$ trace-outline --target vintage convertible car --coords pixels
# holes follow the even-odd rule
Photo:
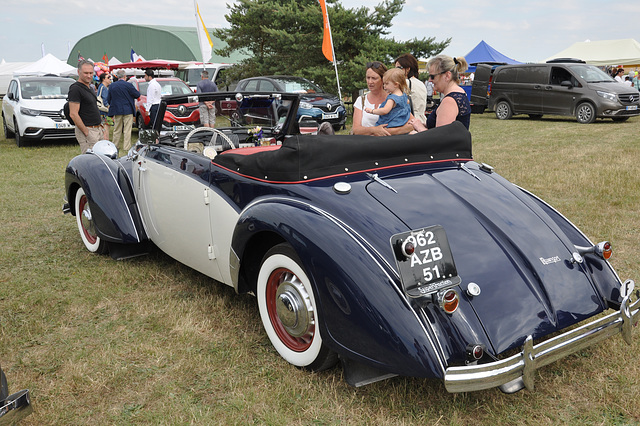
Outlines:
[[[110,141],[99,142],[92,152],[75,157],[66,167],[66,212],[76,216],[80,237],[88,250],[123,258],[146,252],[151,243],[170,256],[241,293],[255,293],[263,326],[276,351],[292,365],[318,371],[342,362],[347,383],[358,386],[396,375],[441,378],[450,393],[498,387],[507,393],[534,387],[534,370],[618,333],[630,343],[632,326],[638,321],[640,306],[632,280],[622,282],[607,260],[612,251],[609,242],[594,244],[568,220],[542,200],[498,175],[490,166],[472,161],[471,135],[459,122],[414,135],[388,137],[301,135],[295,118],[300,99],[294,94],[220,93],[202,97],[231,105],[216,130],[196,130],[186,134],[147,135],[126,156],[118,159]],[[257,116],[262,124],[260,139],[253,128],[244,124]],[[185,100],[171,97],[163,100],[161,108]]]
[[[6,377],[1,367],[0,368],[0,425],[7,425],[14,424],[21,420],[25,417],[32,413],[32,409],[29,390],[23,390],[9,395],[8,385]]]

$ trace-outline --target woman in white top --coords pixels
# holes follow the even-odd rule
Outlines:
[[[370,114],[363,110],[366,108],[378,108],[381,103],[386,99],[388,93],[383,90],[383,82],[382,77],[387,70],[386,66],[378,61],[374,61],[367,64],[366,76],[367,86],[369,91],[366,95],[358,97],[354,103],[353,124],[352,130],[353,134],[361,135],[388,136],[394,134],[405,134],[411,132],[414,127],[410,124],[406,124],[402,127],[388,128],[386,124],[375,126],[379,116],[374,114]]]
[[[395,62],[395,67],[403,70],[407,79],[407,85],[409,86],[412,106],[412,114],[424,124],[426,125],[426,118],[425,113],[427,102],[427,92],[425,84],[417,78],[419,74],[417,59],[409,52],[398,57]]]

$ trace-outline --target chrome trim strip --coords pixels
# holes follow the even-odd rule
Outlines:
[[[536,199],[558,214],[562,218],[567,222],[580,234],[592,245],[595,245],[588,236],[584,234],[582,230],[579,228],[570,220],[554,207],[539,197],[535,194],[517,185],[512,183],[515,187]],[[615,270],[611,265],[608,260],[602,259],[609,269],[616,277],[618,280],[620,285],[622,285],[622,281],[619,276]]]
[[[620,333],[627,343],[631,344],[631,331],[640,318],[640,299],[631,304],[629,297],[624,297],[619,311],[598,319],[582,326],[535,345],[531,336],[527,337],[522,352],[503,360],[484,364],[454,367],[447,367],[444,378],[444,383],[448,392],[463,392],[487,389],[499,386],[517,379],[521,377],[528,390],[534,390],[534,378],[536,369],[545,366],[580,350]]]
[[[90,153],[90,155],[94,155],[102,161],[109,172],[115,184],[119,191],[120,196],[125,205],[128,205],[121,189],[118,184],[117,178],[113,174],[111,171],[102,155],[93,153]],[[136,234],[136,238],[138,242],[141,242],[141,239],[131,213],[129,209],[127,209],[128,215],[133,228]],[[123,165],[116,160],[114,160],[117,164],[117,168],[123,168]],[[129,176],[128,175],[125,169],[125,175]],[[136,202],[137,204],[137,199]]]

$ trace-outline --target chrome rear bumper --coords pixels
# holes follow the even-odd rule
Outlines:
[[[30,400],[29,390],[22,390],[7,397],[0,407],[0,424],[5,425],[11,425],[16,423],[32,413],[32,408]]]
[[[500,361],[483,364],[447,368],[445,372],[444,383],[448,392],[460,392],[473,391],[499,387],[506,392],[515,392],[525,387],[529,390],[534,390],[534,376],[535,370],[587,347],[591,346],[621,332],[623,339],[630,345],[632,341],[632,329],[637,323],[640,318],[640,299],[631,304],[629,297],[624,297],[619,311],[599,319],[535,345],[531,336],[526,337],[522,352]]]

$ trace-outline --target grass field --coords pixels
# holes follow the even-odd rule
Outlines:
[[[497,390],[449,395],[440,381],[399,377],[354,390],[343,381],[340,367],[318,374],[298,370],[282,360],[271,346],[261,326],[254,297],[241,296],[159,253],[124,261],[88,254],[79,238],[74,217],[61,214],[66,163],[80,151],[76,143],[46,143],[20,149],[0,135],[0,361],[8,376],[10,390],[31,389],[34,412],[23,424],[300,424],[451,425],[482,424],[640,424],[640,334],[630,347],[617,337],[538,370],[535,391],[506,395]],[[497,172],[547,200],[580,227],[593,241],[610,240],[615,248],[612,263],[622,278],[640,279],[639,245],[640,241],[640,175],[637,170],[640,157],[639,117],[620,124],[602,120],[583,126],[570,119],[558,118],[497,120],[493,114],[473,115],[471,127],[475,160],[493,165]]]

